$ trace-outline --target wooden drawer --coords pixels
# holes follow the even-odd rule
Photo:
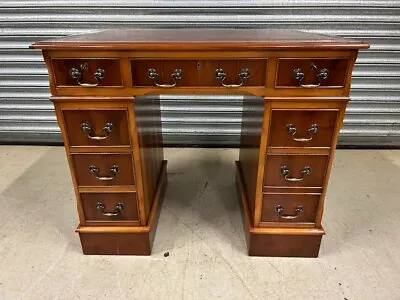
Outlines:
[[[335,128],[336,121],[339,111],[338,109],[320,109],[298,110],[272,109],[269,139],[269,145],[272,147],[330,147]]]
[[[264,194],[263,198],[261,220],[263,222],[299,222],[314,223],[315,221],[320,195],[296,194]]]
[[[123,87],[121,72],[120,60],[116,58],[54,58],[51,60],[56,87],[79,87],[79,86],[88,88],[101,87]]]
[[[271,154],[267,156],[267,160],[265,165],[264,184],[265,186],[298,187],[321,187],[323,186],[329,155],[302,155],[298,154],[276,155]]]
[[[137,202],[136,193],[81,193],[81,199],[86,221],[139,221],[139,218]]]
[[[132,157],[130,154],[73,154],[72,158],[75,170],[77,182],[78,186],[110,186],[131,185],[135,185]]]
[[[275,88],[342,88],[344,87],[348,66],[348,58],[279,58],[276,74]]]
[[[266,74],[267,60],[263,59],[220,60],[172,60],[142,59],[131,59],[132,85],[136,87],[154,87],[158,84],[167,87],[177,86],[178,87],[194,87],[198,86],[209,87],[223,87],[222,83],[226,85],[230,84],[248,86],[265,86],[266,78]],[[219,73],[219,78],[216,74]]]
[[[130,144],[128,121],[127,110],[64,110],[62,112],[70,146],[125,146]]]

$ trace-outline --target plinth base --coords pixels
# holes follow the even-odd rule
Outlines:
[[[242,217],[245,233],[248,252],[250,256],[294,257],[317,257],[319,252],[322,237],[325,233],[323,228],[278,228],[252,227],[253,224],[243,183],[243,177],[240,166],[240,162],[236,160],[236,184],[242,213]]]
[[[167,162],[165,159],[162,166],[159,178],[147,226],[125,227],[87,227],[79,226],[76,230],[79,234],[81,242],[83,253],[87,255],[150,255],[158,223],[161,208],[167,181]]]

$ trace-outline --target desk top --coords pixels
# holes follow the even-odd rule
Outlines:
[[[339,37],[291,30],[245,29],[116,29],[98,32],[74,35],[52,40],[36,42],[30,47],[37,49],[69,49],[125,50],[236,50],[245,48],[254,50],[295,49],[325,48],[334,49],[357,49],[370,47],[367,43]]]

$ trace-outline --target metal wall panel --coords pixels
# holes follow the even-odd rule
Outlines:
[[[30,43],[39,40],[101,29],[139,27],[149,28],[200,27],[273,28],[297,29],[364,40],[371,43],[371,49],[360,52],[353,75],[352,100],[346,112],[345,121],[339,140],[339,144],[353,146],[380,146],[387,145],[400,146],[400,1],[347,1],[343,0],[329,1],[312,0],[306,1],[262,1],[258,0],[214,1],[165,1],[161,0],[143,1],[56,0],[52,1],[0,1],[0,142],[5,143],[52,143],[61,141],[52,104],[48,101],[49,93],[47,73],[40,52],[27,49]],[[164,137],[166,144],[227,145],[237,146],[240,132],[241,97],[213,96],[166,96],[162,97],[162,116]]]

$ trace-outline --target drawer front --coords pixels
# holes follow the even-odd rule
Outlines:
[[[81,193],[81,199],[86,221],[139,221],[136,193]]]
[[[55,79],[55,83],[57,87],[85,87],[89,88],[98,87],[122,87],[123,85],[121,74],[120,60],[115,58],[83,58],[79,59],[61,58],[55,58],[51,60]]]
[[[135,185],[132,157],[130,154],[73,154],[72,158],[74,165],[76,176],[78,186],[108,186],[131,185]]]
[[[292,110],[272,109],[269,143],[270,147],[330,147],[339,110],[325,110],[321,109],[317,110]]]
[[[265,194],[263,195],[261,222],[299,222],[314,223],[315,221],[320,195],[290,194]]]
[[[238,86],[265,86],[267,61],[263,59],[222,60],[161,60],[151,59],[147,60],[131,59],[132,85],[135,87],[156,87],[157,85],[161,87],[170,88],[175,86],[180,87],[193,87],[197,86],[210,87],[220,87],[232,85]]]
[[[290,154],[286,155],[268,155],[265,167],[264,184],[265,186],[298,187],[322,187],[324,182],[325,175],[329,156],[327,155],[305,155]]]
[[[343,58],[279,58],[278,62],[275,87],[280,88],[344,88],[348,65],[348,58]]]
[[[123,146],[130,145],[127,111],[125,110],[63,110],[62,112],[70,146]]]

